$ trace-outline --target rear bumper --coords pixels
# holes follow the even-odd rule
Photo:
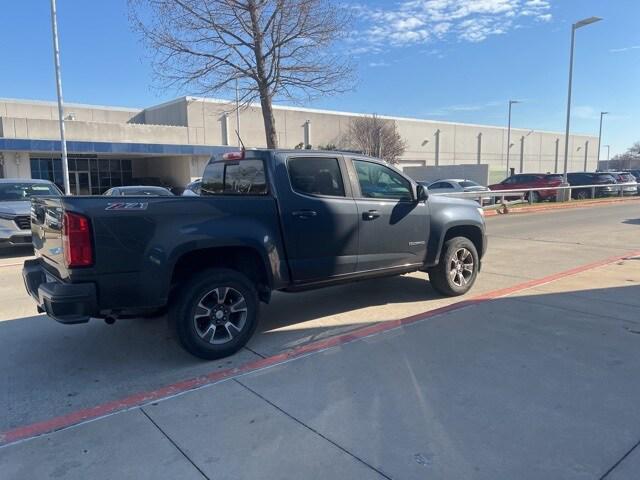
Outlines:
[[[96,315],[98,310],[96,288],[93,283],[85,283],[71,284],[65,283],[45,271],[38,259],[25,261],[23,268],[23,277],[26,290],[35,301],[38,306],[39,311],[44,312],[53,319],[64,324],[87,323],[91,317]]]

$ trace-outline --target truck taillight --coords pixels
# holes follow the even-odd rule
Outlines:
[[[69,212],[64,212],[63,237],[63,245],[65,265],[69,268],[91,266],[93,263],[93,249],[91,239],[91,232],[89,219],[82,215]]]

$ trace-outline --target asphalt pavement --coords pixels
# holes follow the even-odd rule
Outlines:
[[[259,331],[249,345],[235,356],[216,362],[202,362],[187,355],[171,336],[163,319],[121,321],[112,326],[96,321],[76,326],[59,325],[42,315],[35,315],[33,304],[24,291],[20,275],[21,258],[4,256],[0,262],[0,377],[4,386],[0,398],[0,407],[4,413],[0,420],[0,432],[11,430],[169,384],[188,378],[234,367],[369,325],[396,320],[436,309],[460,300],[439,297],[430,287],[424,273],[369,281],[297,294],[275,294],[271,304],[263,308]],[[490,248],[473,295],[516,285],[602,259],[640,249],[640,205],[635,202],[591,208],[487,218]],[[599,286],[596,279],[591,286],[585,284],[585,293]],[[624,305],[621,310],[635,308]]]
[[[389,328],[374,335],[354,336],[329,348],[320,347],[299,356],[210,385],[40,437],[0,448],[0,477],[4,479],[42,478],[91,479],[123,478],[270,479],[527,479],[637,479],[640,468],[640,383],[636,382],[640,363],[640,256],[566,275],[499,298],[479,302]]]

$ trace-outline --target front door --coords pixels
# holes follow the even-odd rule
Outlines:
[[[91,195],[91,180],[90,175],[88,171],[69,171],[69,178],[70,190],[73,195]]]
[[[352,273],[356,270],[358,241],[358,219],[356,205],[350,194],[350,186],[344,181],[347,177],[343,159],[340,155],[332,156],[315,156],[303,155],[286,158],[286,168],[278,168],[279,184],[290,183],[291,188],[278,193],[283,197],[280,205],[284,231],[285,242],[290,268],[295,283],[311,282]]]
[[[414,201],[412,183],[398,172],[379,163],[353,159],[352,164],[352,174],[357,179],[356,183],[359,191],[354,193],[360,226],[357,270],[361,272],[420,264],[425,263],[427,250],[427,241],[429,234],[429,208],[426,201]]]

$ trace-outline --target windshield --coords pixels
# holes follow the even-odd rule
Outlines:
[[[19,201],[26,200],[34,196],[58,196],[62,194],[54,185],[43,183],[5,183],[0,185],[0,201]]]

